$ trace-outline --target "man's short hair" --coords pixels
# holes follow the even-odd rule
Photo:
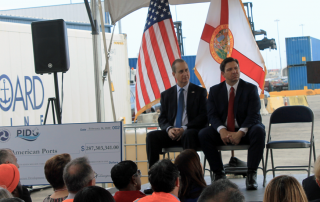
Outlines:
[[[149,181],[151,185],[153,190],[156,192],[164,192],[168,193],[174,190],[176,181],[179,176],[179,172],[177,167],[168,159],[164,159],[160,161],[159,161],[152,166],[149,171],[148,174]]]
[[[111,170],[111,177],[116,188],[120,190],[126,188],[129,184],[131,180],[133,175],[137,172],[137,166],[133,161],[127,160],[125,161],[123,161],[113,166],[113,167]]]
[[[226,201],[231,202],[245,202],[245,198],[241,192],[239,190],[238,186],[234,183],[227,179],[221,179],[214,182],[210,185],[205,188],[201,194],[198,200],[198,202],[206,202],[211,201],[218,202],[222,202]]]
[[[93,179],[94,173],[94,172],[91,167],[87,158],[85,157],[79,157],[69,162],[65,167],[63,173],[63,179],[67,188],[69,192],[74,193],[78,192],[78,191],[87,186],[92,179]]]
[[[237,59],[230,57],[228,57],[226,58],[221,62],[220,67],[221,72],[225,72],[225,67],[227,63],[232,62],[233,62],[233,61],[237,63],[239,67],[239,63]]]
[[[0,199],[0,202],[23,202],[25,201],[21,199],[16,197],[12,197],[14,198],[8,198]]]
[[[176,59],[172,64],[172,66],[171,67],[173,72],[176,73],[176,65],[175,67],[176,63],[184,63],[188,64],[182,59]]]
[[[8,159],[10,154],[9,151],[11,150],[7,149],[0,149],[0,164],[4,164]]]

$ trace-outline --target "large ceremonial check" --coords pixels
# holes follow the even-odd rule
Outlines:
[[[96,123],[74,124],[48,125],[25,126],[9,127],[0,127],[0,148],[8,148],[12,150],[18,159],[21,183],[24,185],[31,185],[48,184],[44,174],[44,166],[46,161],[52,156],[63,153],[69,153],[72,159],[85,156],[88,158],[93,169],[98,175],[96,182],[112,182],[110,174],[110,170],[114,165],[122,160],[122,122],[111,122],[109,123]]]

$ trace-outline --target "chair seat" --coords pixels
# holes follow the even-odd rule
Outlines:
[[[224,145],[220,146],[216,146],[216,149],[222,151],[237,150],[248,150],[250,146],[251,145]]]
[[[303,140],[285,140],[281,141],[271,141],[265,145],[267,146],[265,147],[272,149],[280,149],[297,148],[309,148],[311,145],[309,141]]]
[[[175,146],[177,147],[174,147],[162,148],[162,153],[175,152],[182,152],[183,151],[183,147]],[[201,148],[197,148],[197,151],[202,151],[202,149]]]

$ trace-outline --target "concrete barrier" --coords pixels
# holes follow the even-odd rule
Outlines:
[[[288,97],[289,99],[290,106],[291,105],[301,105],[308,106],[308,104],[306,96],[292,96]]]
[[[284,106],[283,97],[279,96],[277,97],[269,97],[268,99],[267,110],[269,113],[273,113],[273,111],[282,106]]]
[[[265,106],[265,104],[264,99],[260,99],[261,105],[260,113],[261,115],[265,115],[269,114]]]

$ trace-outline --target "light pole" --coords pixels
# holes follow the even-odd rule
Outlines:
[[[279,33],[278,22],[281,20],[277,19],[274,21],[277,22],[277,26],[278,38],[278,43],[279,51],[280,65],[280,72],[279,73],[281,78],[281,75],[282,66],[281,57],[280,44]]]
[[[302,24],[298,25],[302,27],[302,37],[303,35],[303,28],[304,24]]]

